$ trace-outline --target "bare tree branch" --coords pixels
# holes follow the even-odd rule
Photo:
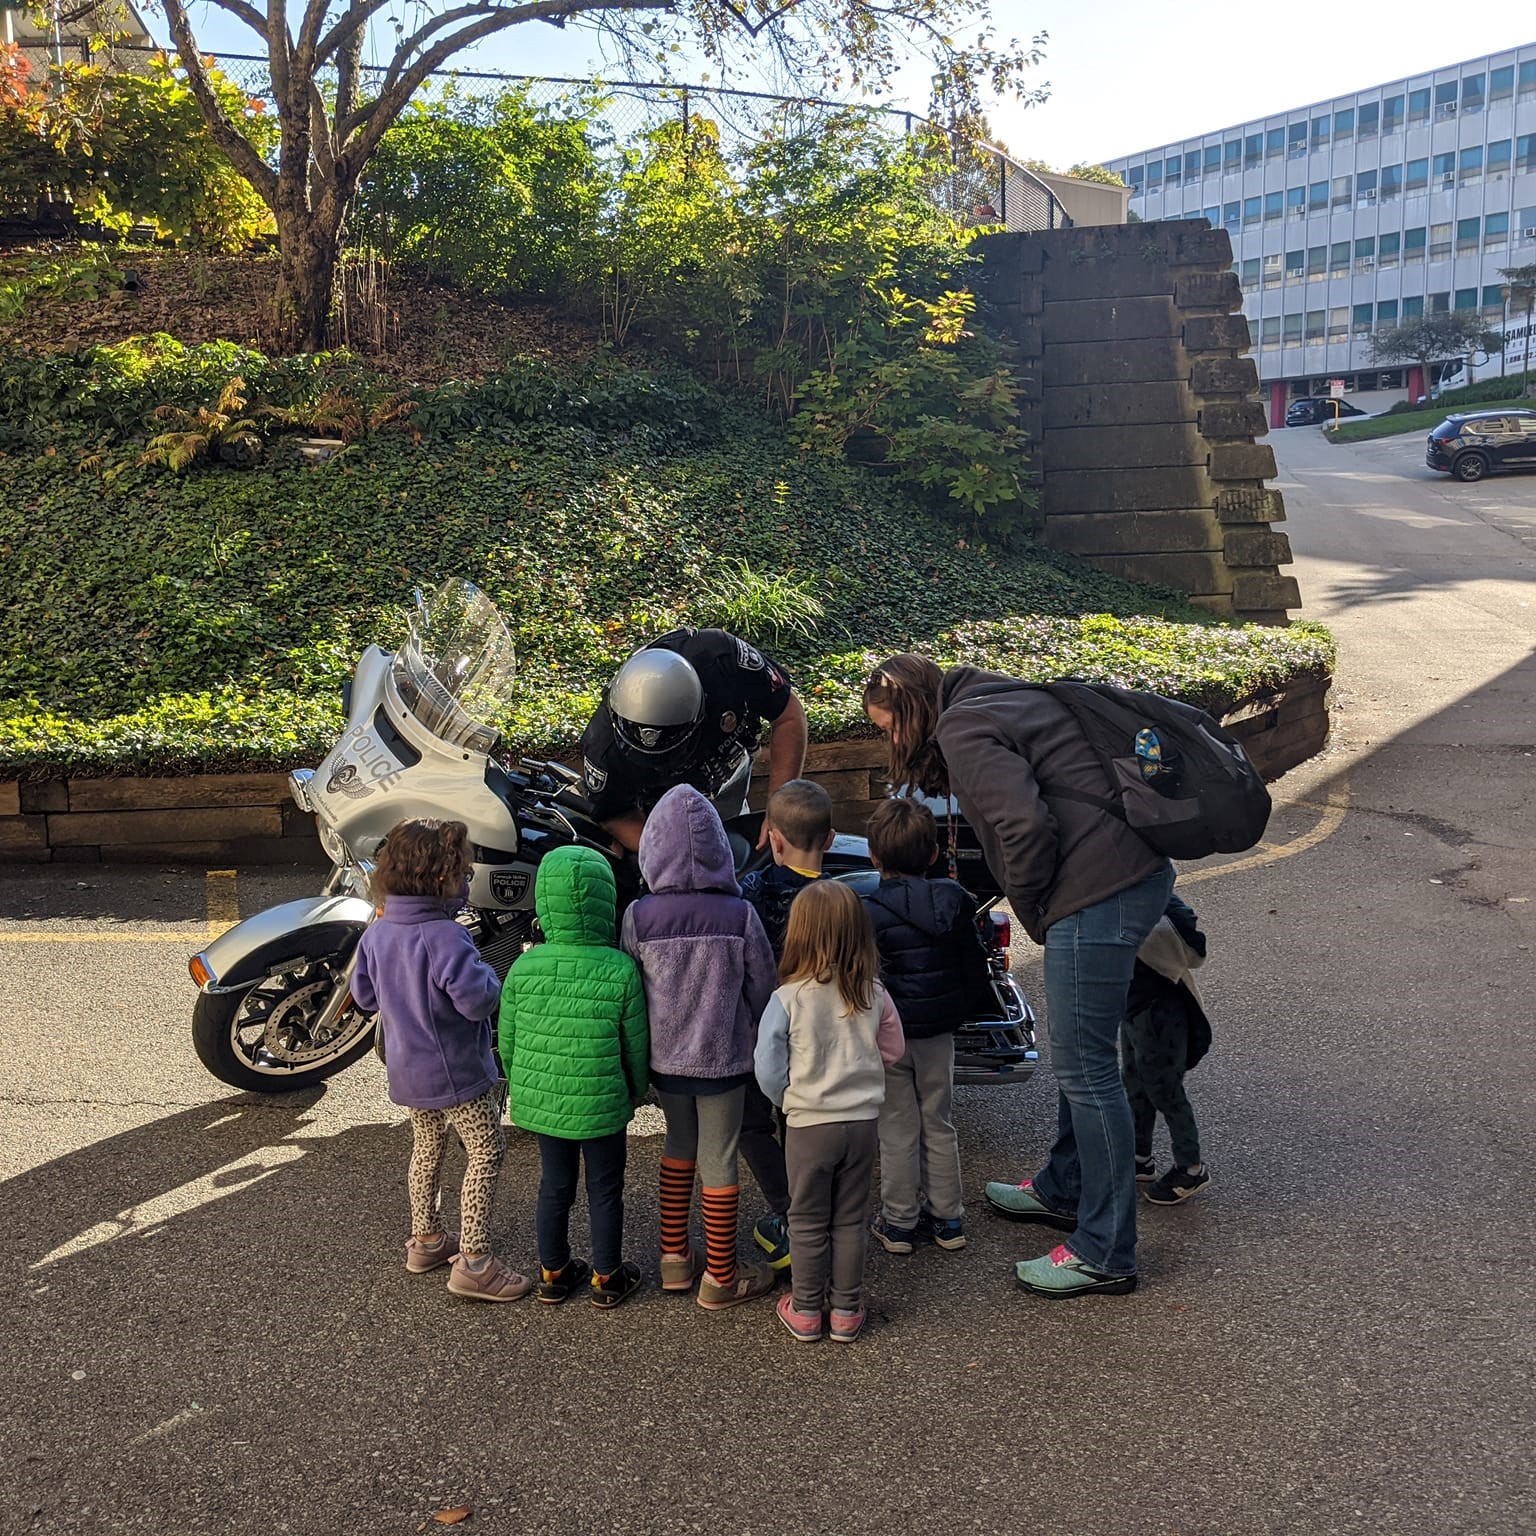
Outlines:
[[[317,43],[315,53],[316,67],[328,61],[337,48],[344,40],[358,35],[370,18],[387,4],[390,0],[363,0],[353,5],[346,12]]]
[[[192,91],[199,104],[211,135],[235,167],[271,207],[275,202],[278,178],[225,112],[214,90],[208,71],[198,50],[183,0],[165,0],[166,17]]]

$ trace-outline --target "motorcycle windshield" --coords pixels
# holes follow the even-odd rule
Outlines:
[[[516,668],[513,642],[493,602],[473,584],[455,579],[424,595],[419,592],[406,639],[394,656],[392,668],[395,687],[400,699],[422,725],[446,743],[472,752],[490,753],[499,735],[494,723],[508,711]]]

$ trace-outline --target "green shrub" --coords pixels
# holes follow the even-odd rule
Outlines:
[[[1487,378],[1457,389],[1444,391],[1428,408],[1439,409],[1448,414],[1478,405],[1497,402],[1502,403],[1520,394],[1521,374],[1516,372],[1507,377]],[[1397,415],[1420,411],[1426,408],[1408,399],[1394,403],[1384,415]]]

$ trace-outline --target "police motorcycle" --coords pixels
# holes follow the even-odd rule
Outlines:
[[[502,976],[539,934],[533,899],[538,864],[550,849],[573,843],[595,848],[613,860],[621,907],[641,893],[637,861],[619,852],[593,814],[580,775],[559,762],[502,762],[494,720],[506,714],[514,676],[513,642],[492,601],[468,581],[450,581],[425,596],[418,591],[405,642],[392,654],[370,645],[344,691],[345,731],[317,769],[295,769],[289,783],[295,803],[315,817],[317,835],[333,867],[318,893],[272,907],[239,923],[192,957],[188,969],[199,991],[193,1010],[193,1043],[199,1059],[215,1077],[237,1089],[279,1093],[319,1083],[360,1059],[374,1043],[375,1017],[358,1008],[349,986],[358,940],[377,914],[369,887],[373,857],[390,828],[405,818],[436,817],[466,822],[475,855],[467,906],[461,917],[486,961]],[[1009,968],[1009,920],[994,910],[1001,898],[976,852],[960,876],[977,895],[997,1015],[969,1021],[957,1036],[957,1082],[1022,1083],[1038,1063],[1033,1015]],[[735,849],[739,874],[767,856],[755,850],[762,818],[743,814],[752,761],[744,752],[714,798]],[[877,882],[864,839],[839,835],[826,857],[826,875],[870,888]]]

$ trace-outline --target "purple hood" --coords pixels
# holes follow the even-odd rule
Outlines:
[[[656,894],[711,891],[739,896],[732,850],[720,817],[709,800],[691,785],[678,785],[664,794],[648,817],[639,846],[640,869],[648,889]]]

